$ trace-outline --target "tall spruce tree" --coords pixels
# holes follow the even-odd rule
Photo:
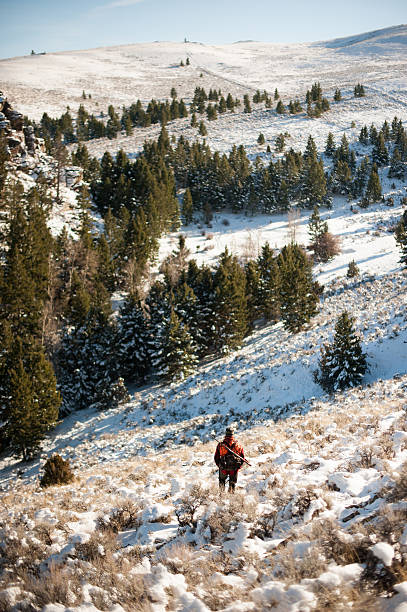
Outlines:
[[[362,203],[366,206],[371,203],[377,202],[381,200],[382,194],[382,189],[380,179],[378,174],[376,165],[373,164],[370,174],[365,194]]]
[[[221,254],[219,264],[214,276],[214,307],[215,317],[213,321],[214,330],[214,347],[216,352],[222,353],[226,353],[239,347],[247,332],[247,300],[245,290],[245,275],[235,256],[230,255],[227,249],[226,250]]]
[[[42,441],[48,431],[54,427],[57,423],[61,398],[56,388],[56,382],[52,366],[45,356],[42,347],[32,338],[24,343],[25,347],[23,356],[23,344],[18,337],[13,340],[21,347],[18,351],[20,355],[9,373],[9,391],[7,415],[7,422],[5,432],[13,453],[27,461],[39,452]]]
[[[322,386],[324,390],[330,392],[356,386],[360,384],[367,369],[367,356],[362,350],[360,339],[356,333],[354,327],[354,320],[345,310],[339,318],[335,326],[335,335],[332,343],[324,345],[321,349],[321,356],[319,362],[319,369],[315,374],[315,380]]]
[[[77,410],[93,406],[99,409],[105,409],[113,406],[126,397],[126,391],[119,379],[116,337],[116,325],[102,308],[91,307],[83,324],[79,325],[71,330],[66,330],[61,342],[61,346],[57,355],[57,365],[58,383],[62,393],[63,401],[62,409],[64,414]]]
[[[395,233],[395,239],[399,248],[401,252],[400,263],[404,264],[405,267],[407,267],[407,212],[405,211],[402,216],[400,220],[396,226]]]
[[[275,322],[279,319],[280,313],[279,295],[280,287],[280,281],[279,268],[276,259],[273,254],[274,253],[267,242],[263,247],[260,255],[257,260],[257,264],[259,276],[259,280],[257,296],[258,302],[258,311],[266,320]]]
[[[191,189],[187,188],[184,195],[182,206],[182,217],[183,215],[185,225],[189,225],[193,219],[193,202],[190,190]]]
[[[156,375],[160,378],[171,381],[178,379],[183,379],[194,371],[198,360],[197,355],[197,348],[187,326],[180,319],[172,307],[169,319],[164,322],[161,337],[161,345],[160,350],[154,361],[155,371]]]
[[[126,299],[122,307],[118,318],[117,347],[117,357],[119,364],[119,373],[125,380],[137,383],[144,381],[150,367],[147,343],[147,332],[146,317],[139,298],[138,294],[130,294]]]
[[[312,264],[303,249],[296,244],[290,244],[283,248],[277,259],[280,277],[280,301],[281,317],[286,328],[291,332],[296,333],[304,327],[317,312],[317,308],[318,298],[312,278]]]

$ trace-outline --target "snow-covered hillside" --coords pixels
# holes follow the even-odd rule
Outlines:
[[[334,197],[333,209],[320,211],[331,232],[341,238],[341,254],[315,268],[315,278],[325,285],[319,311],[307,328],[293,336],[280,324],[259,326],[238,350],[225,357],[205,360],[194,375],[181,382],[130,389],[130,402],[104,413],[90,409],[68,415],[46,438],[40,458],[25,464],[5,455],[0,456],[0,611],[85,612],[263,612],[307,612],[313,610],[406,611],[407,603],[407,273],[401,267],[393,229],[405,209],[406,180],[388,179],[388,166],[379,170],[384,196],[394,198],[391,207],[381,202],[362,209],[342,197]],[[251,157],[273,158],[256,142],[260,131],[272,146],[278,133],[289,131],[288,146],[301,150],[312,133],[320,153],[330,131],[338,144],[345,133],[359,160],[369,151],[357,141],[360,127],[399,117],[407,125],[407,25],[342,39],[302,45],[243,42],[225,46],[161,42],[0,60],[0,81],[10,100],[25,114],[38,120],[44,111],[55,116],[82,103],[92,112],[154,97],[165,99],[174,85],[180,98],[190,99],[196,85],[240,96],[258,89],[278,90],[286,102],[319,81],[330,98],[338,86],[344,98],[316,120],[305,116],[277,116],[275,112],[256,105],[251,115],[237,112],[207,123],[207,141],[213,150],[228,152],[234,144],[243,144]],[[256,255],[264,242],[278,249],[288,241],[287,215],[247,216],[217,212],[209,228],[199,220],[181,230],[196,262],[213,264],[226,246],[243,261]],[[345,309],[353,315],[370,367],[360,387],[327,396],[313,378],[323,343],[332,341],[336,319]],[[241,469],[236,495],[219,494],[213,452],[227,425],[233,426],[251,464]],[[135,158],[146,139],[156,138],[161,127],[136,128],[133,135],[86,142],[93,156],[122,149]],[[46,458],[56,453],[69,460],[76,476],[73,483],[60,487],[39,488],[39,480]],[[62,205],[53,211],[53,232],[78,221],[74,190],[62,188]],[[187,119],[168,123],[169,135],[197,138]],[[307,245],[309,211],[301,211],[295,238]],[[177,246],[177,233],[161,238],[160,261]],[[358,278],[346,279],[346,268],[354,259],[362,272]],[[365,85],[367,97],[354,99],[353,88],[358,81]],[[19,171],[29,187],[34,179]],[[84,101],[81,96],[83,89],[93,97]],[[178,66],[188,56],[191,66]]]
[[[83,100],[81,96],[83,89],[93,97],[85,104],[91,111],[105,110],[110,103],[117,106],[134,102],[139,98],[144,102],[154,97],[159,99],[168,98],[171,87],[175,86],[179,96],[188,99],[197,85],[207,88],[215,87],[239,96],[256,89],[273,91],[276,86],[283,97],[291,97],[303,93],[317,79],[325,90],[332,90],[337,87],[353,87],[355,83],[361,82],[370,87],[382,87],[389,92],[405,89],[407,25],[368,34],[348,39],[323,43],[284,44],[249,42],[213,46],[193,43],[156,42],[13,58],[0,61],[0,80],[12,103],[18,103],[21,111],[34,119],[40,119],[45,107],[51,116],[61,115],[68,105],[75,109]],[[354,49],[360,46],[360,53],[343,53],[343,49]],[[190,66],[179,67],[180,61],[190,58]],[[405,92],[400,94],[400,105],[406,104]]]

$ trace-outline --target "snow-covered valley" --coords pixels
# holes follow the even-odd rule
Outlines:
[[[341,239],[341,253],[327,263],[314,266],[314,278],[325,286],[317,314],[303,331],[293,335],[280,324],[259,324],[239,349],[224,357],[203,360],[196,373],[181,382],[129,388],[131,399],[121,407],[100,413],[90,408],[67,416],[45,439],[41,456],[26,464],[4,454],[0,458],[0,573],[0,610],[58,612],[208,612],[345,610],[401,612],[407,609],[407,276],[394,237],[394,227],[405,210],[406,179],[389,179],[387,165],[379,170],[385,200],[393,198],[392,207],[381,201],[364,209],[342,196],[335,196],[332,209],[320,210],[332,233]],[[340,86],[344,98],[320,117],[277,115],[275,111],[255,106],[250,115],[239,111],[207,123],[207,142],[214,151],[229,152],[234,144],[244,144],[250,158],[276,159],[256,142],[260,131],[272,146],[278,133],[289,131],[288,146],[303,150],[311,133],[321,154],[330,131],[338,145],[344,133],[360,159],[368,150],[357,141],[361,126],[407,119],[407,25],[364,35],[322,43],[295,45],[248,43],[211,47],[194,43],[155,43],[0,60],[1,86],[18,109],[37,121],[44,110],[55,116],[81,103],[82,89],[93,93],[85,105],[95,113],[108,105],[167,98],[172,85],[189,102],[195,87],[217,87],[236,96],[277,87],[283,99],[303,95],[312,82],[319,81],[329,96]],[[266,241],[277,250],[287,243],[290,230],[287,215],[246,215],[216,212],[209,228],[200,220],[181,228],[192,259],[212,265],[226,246],[243,262],[258,255]],[[343,311],[351,312],[370,366],[361,386],[329,395],[314,380],[322,345],[332,341],[335,323]],[[232,426],[250,464],[240,470],[236,494],[220,493],[213,453],[227,426]],[[135,158],[146,139],[157,138],[161,127],[136,128],[133,135],[87,142],[89,153],[100,158],[106,149],[115,154],[120,148]],[[56,452],[68,459],[76,477],[71,484],[43,489],[38,484],[45,460]],[[77,222],[74,191],[62,189],[65,205],[54,211],[53,233]],[[169,136],[197,137],[187,118],[168,123]],[[310,210],[302,210],[295,229],[298,242],[307,246]],[[161,238],[159,262],[176,247],[179,231]],[[346,278],[347,266],[354,259],[360,270],[360,277]],[[353,97],[355,83],[365,83],[366,98]],[[189,57],[192,65],[179,68],[180,60]]]

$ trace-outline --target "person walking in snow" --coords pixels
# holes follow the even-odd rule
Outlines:
[[[225,489],[226,481],[229,477],[229,492],[233,493],[234,492],[237,481],[238,472],[245,460],[243,447],[239,444],[233,435],[233,431],[229,426],[226,430],[223,441],[218,443],[214,456],[214,460],[219,469],[219,486],[221,490]]]

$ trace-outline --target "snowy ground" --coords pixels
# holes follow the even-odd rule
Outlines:
[[[391,230],[403,211],[400,201],[406,184],[397,180],[395,190],[382,170],[383,192],[394,197],[394,208],[379,204],[353,213],[347,201],[336,197],[333,209],[322,211],[332,233],[341,236],[342,252],[333,261],[316,269],[316,277],[326,285],[319,312],[308,329],[293,336],[278,324],[257,329],[239,350],[227,357],[205,362],[195,375],[178,384],[131,390],[131,401],[119,409],[100,414],[90,410],[71,415],[49,436],[40,459],[25,465],[1,456],[0,558],[1,562],[0,610],[42,610],[46,612],[148,611],[223,612],[337,610],[405,610],[407,605],[407,401],[407,276],[398,263],[399,255]],[[260,130],[271,142],[278,132],[289,130],[293,148],[303,148],[310,132],[322,150],[329,130],[338,142],[344,131],[353,143],[362,124],[389,122],[396,113],[405,122],[407,99],[405,73],[406,25],[354,38],[310,45],[280,45],[245,43],[214,48],[196,44],[159,43],[3,60],[0,64],[1,83],[18,110],[39,118],[45,108],[55,115],[80,103],[83,88],[93,94],[90,107],[167,96],[173,84],[182,96],[190,94],[196,84],[242,95],[252,88],[278,89],[287,97],[301,94],[317,79],[324,89],[342,88],[346,99],[319,119],[280,117],[259,108],[249,116],[237,113],[208,124],[210,146],[223,151],[243,142],[252,154],[265,151],[255,143]],[[287,241],[287,216],[245,216],[223,213],[215,215],[211,228],[195,224],[183,229],[189,250],[198,261],[212,263],[226,245],[243,259],[255,255],[265,241],[278,248]],[[313,379],[322,343],[331,340],[336,318],[346,309],[354,315],[370,365],[362,387],[327,397]],[[242,469],[235,497],[219,497],[212,455],[226,424],[234,424],[251,465]],[[45,459],[56,451],[70,460],[77,478],[71,485],[43,490],[37,484]],[[88,143],[93,154],[101,155],[106,146],[136,154],[145,138],[154,137],[155,127],[129,138]],[[64,192],[66,207],[53,216],[53,232],[76,219],[72,192]],[[297,231],[297,240],[306,245],[308,212],[302,212]],[[176,234],[161,240],[160,260],[176,246]],[[358,80],[366,85],[367,97],[356,101],[350,91]],[[363,276],[345,280],[347,264],[354,258]],[[180,121],[169,125],[170,134],[193,131]],[[188,69],[177,66],[188,54],[192,63]]]

